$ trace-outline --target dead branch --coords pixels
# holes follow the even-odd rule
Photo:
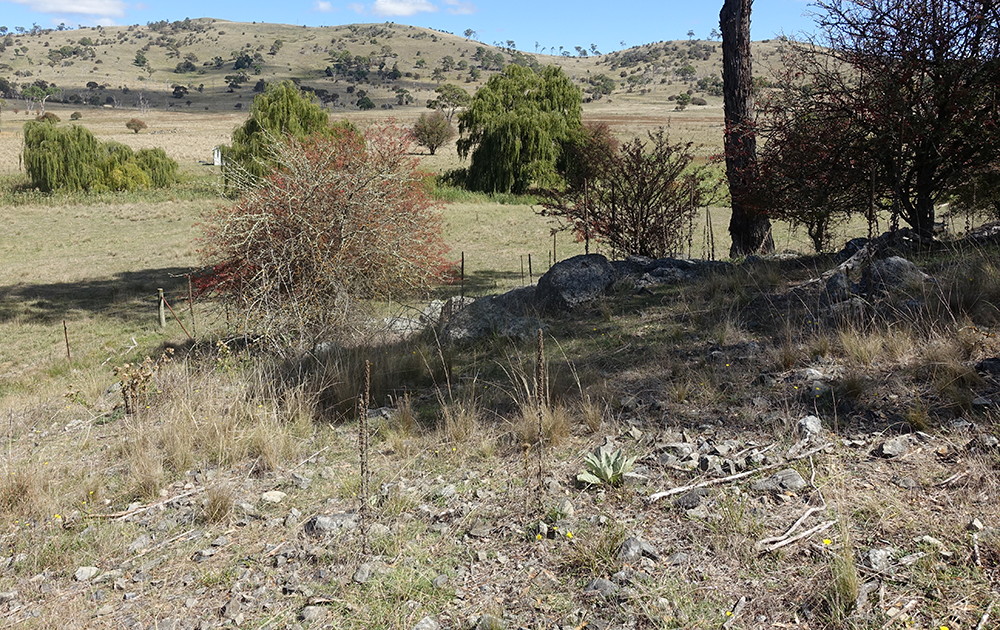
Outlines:
[[[651,503],[663,498],[690,491],[694,489],[727,483],[738,480],[763,472],[781,467],[791,462],[806,458],[821,451],[822,451],[834,444],[828,442],[811,450],[794,457],[790,458],[752,470],[721,478],[712,479],[655,493],[649,496],[649,500]]]
[[[762,550],[762,553],[771,552],[791,544],[825,530],[834,525],[838,521],[834,520],[829,520],[799,534],[776,543]]]
[[[197,494],[205,490],[204,486],[201,486],[175,496],[163,499],[154,503],[144,506],[139,506],[114,513],[108,514],[87,514],[83,518],[123,520],[130,516],[144,512],[157,507],[167,505],[183,498]]]

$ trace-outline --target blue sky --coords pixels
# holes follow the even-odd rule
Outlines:
[[[461,35],[467,28],[476,31],[475,39],[488,43],[514,41],[519,49],[533,53],[537,47],[574,49],[577,45],[588,48],[594,43],[601,52],[657,41],[687,38],[688,31],[693,31],[698,39],[706,39],[717,25],[721,0],[703,2],[688,0],[630,0],[615,2],[544,0],[292,0],[259,2],[243,0],[216,0],[212,2],[185,0],[0,0],[0,23],[12,29],[16,26],[31,27],[35,22],[46,29],[64,22],[67,26],[106,24],[143,24],[150,21],[208,17],[244,22],[259,21],[315,26],[390,21],[433,28]],[[755,40],[771,38],[780,33],[792,35],[810,28],[807,0],[755,0],[753,8],[752,36]]]

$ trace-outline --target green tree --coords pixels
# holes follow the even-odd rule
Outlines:
[[[44,192],[64,191],[86,191],[131,190],[167,186],[176,181],[178,165],[160,149],[145,149],[135,152],[127,146],[112,142],[100,143],[87,128],[74,125],[62,127],[42,122],[31,121],[24,125],[24,140],[23,161],[32,186]]]
[[[133,65],[142,68],[146,67],[148,65],[148,61],[146,57],[142,51],[138,51],[135,56],[133,63]]]
[[[286,136],[301,139],[312,134],[330,129],[327,113],[316,103],[303,93],[290,81],[268,85],[264,93],[256,96],[251,106],[249,119],[232,133],[232,145],[222,148],[223,160],[223,173],[228,191],[236,184],[256,182],[270,171],[271,146]]]
[[[453,127],[442,111],[438,110],[431,113],[422,113],[412,128],[413,137],[418,145],[428,148],[430,154],[434,155],[438,148],[455,137],[456,133]]]
[[[458,108],[467,107],[470,103],[472,98],[467,91],[456,85],[448,83],[438,86],[435,90],[439,97],[427,101],[427,107],[431,109],[437,109],[444,112],[448,122],[451,122]]]
[[[462,136],[458,142],[458,151],[463,158],[472,155],[466,182],[472,190],[524,193],[533,182],[551,183],[556,177],[556,163],[564,146],[582,126],[581,119],[582,93],[558,67],[550,66],[537,73],[527,67],[512,65],[490,79],[474,96],[468,108],[459,117],[459,129]]]

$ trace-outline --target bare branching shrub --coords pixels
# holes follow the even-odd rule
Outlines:
[[[648,140],[637,139],[623,145],[616,152],[609,143],[599,143],[603,150],[591,151],[588,157],[593,161],[589,169],[589,177],[580,176],[578,185],[572,185],[565,191],[549,192],[542,214],[562,218],[580,238],[601,240],[617,255],[639,255],[657,258],[680,252],[688,245],[696,212],[709,204],[714,195],[715,183],[707,169],[693,166],[694,156],[691,143],[671,143],[664,129],[649,133]]]
[[[290,138],[274,146],[273,162],[278,167],[257,186],[249,187],[232,207],[221,210],[207,222],[203,254],[213,271],[200,280],[200,289],[215,291],[237,309],[246,330],[270,340],[277,348],[307,348],[335,331],[342,331],[367,300],[390,299],[428,285],[442,271],[444,250],[440,220],[415,171],[415,160],[407,156],[411,136],[396,127],[383,126],[371,129],[364,139],[351,134],[335,137],[317,135],[301,141]]]

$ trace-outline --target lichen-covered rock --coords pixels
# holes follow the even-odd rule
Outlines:
[[[603,255],[597,254],[575,256],[557,263],[539,279],[534,298],[540,309],[552,312],[563,312],[571,310],[579,305],[600,297],[614,282],[617,275],[614,267]]]

